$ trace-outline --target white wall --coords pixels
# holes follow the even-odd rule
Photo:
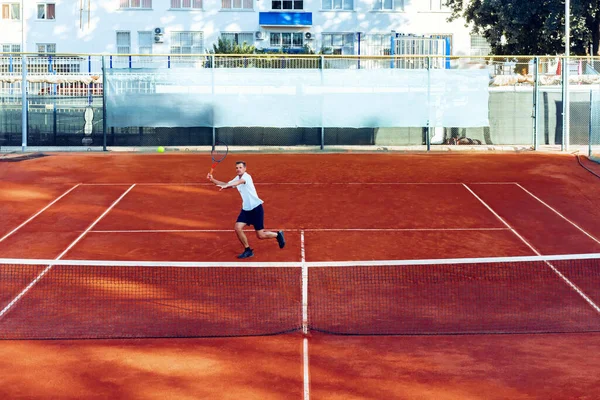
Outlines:
[[[470,40],[469,32],[462,20],[447,23],[448,12],[429,12],[430,0],[405,0],[404,12],[382,12],[372,11],[374,0],[354,0],[354,11],[321,11],[321,0],[304,0],[304,11],[313,13],[313,27],[287,28],[258,27],[259,11],[271,11],[271,0],[254,0],[254,11],[221,11],[221,0],[204,0],[204,9],[200,11],[170,10],[170,0],[153,0],[152,10],[119,10],[119,0],[83,0],[84,10],[80,10],[80,0],[56,0],[56,20],[37,20],[36,0],[25,0],[26,52],[37,52],[36,43],[56,43],[56,51],[60,53],[116,53],[116,30],[131,31],[132,53],[138,53],[137,31],[148,31],[158,27],[165,27],[164,43],[153,45],[153,54],[169,54],[169,31],[202,31],[204,35],[204,48],[209,50],[217,39],[221,31],[255,32],[259,30],[267,31],[310,31],[315,39],[308,42],[316,51],[320,49],[320,33],[346,32],[387,33],[393,31],[415,34],[453,34],[453,55],[469,54]],[[0,43],[21,43],[21,21],[0,20]],[[267,40],[254,42],[257,47],[268,47],[268,33]],[[1,4],[10,2],[10,0],[0,0]],[[88,2],[91,6],[88,20]],[[23,0],[11,0],[17,3]]]

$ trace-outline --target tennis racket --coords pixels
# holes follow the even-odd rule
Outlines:
[[[215,169],[220,162],[224,160],[228,153],[228,147],[225,143],[221,142],[216,142],[211,152],[211,156],[213,163],[211,167],[210,174],[213,174],[214,169]]]

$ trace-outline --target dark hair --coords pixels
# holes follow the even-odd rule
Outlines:
[[[246,169],[246,162],[244,161],[236,161],[236,165],[240,164],[244,164],[243,165]]]

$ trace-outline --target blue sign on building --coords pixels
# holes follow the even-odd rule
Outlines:
[[[266,26],[312,26],[312,13],[308,12],[259,12],[259,25]]]

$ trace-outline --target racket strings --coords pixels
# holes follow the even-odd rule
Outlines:
[[[213,161],[218,162],[222,161],[226,156],[228,152],[228,146],[222,143],[217,143],[211,152],[211,156],[213,160]]]
[[[227,154],[227,152],[225,151],[213,151],[211,153],[213,161],[218,162],[223,160]]]

